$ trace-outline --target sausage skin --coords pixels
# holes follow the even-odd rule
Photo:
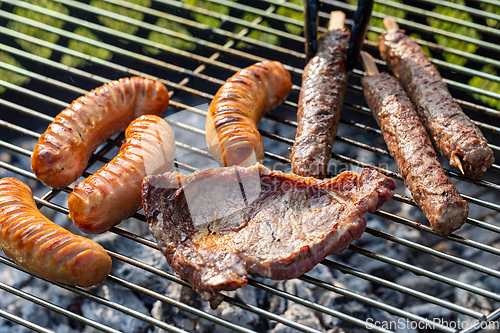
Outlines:
[[[70,106],[61,112],[49,126],[39,139],[31,158],[31,167],[37,178],[45,184],[53,188],[62,188],[69,185],[82,175],[93,152],[110,136],[124,130],[131,121],[144,114],[151,114],[160,115],[167,109],[169,101],[168,91],[161,82],[139,77],[133,77],[116,80],[97,88],[73,101]]]
[[[486,171],[494,162],[493,152],[479,129],[463,111],[460,106],[452,97],[440,74],[420,47],[405,34],[404,30],[392,29],[380,36],[378,45],[382,59],[386,60],[393,73],[400,81],[410,98],[417,107],[417,111],[440,153],[448,158],[451,166],[458,167],[461,163],[465,176],[475,179],[480,179]]]
[[[424,213],[434,231],[441,236],[447,236],[464,224],[468,215],[468,206],[466,201],[462,199],[458,191],[446,175],[440,164],[426,130],[412,104],[396,78],[386,73],[381,73],[376,75],[363,77],[361,81],[366,101],[382,131],[386,143],[392,156],[396,161],[400,172],[406,185],[411,192],[415,201]]]
[[[93,241],[71,233],[47,219],[37,208],[30,188],[22,182],[14,178],[5,178],[0,180],[0,244],[5,255],[13,260],[29,272],[38,276],[52,281],[74,286],[89,287],[101,283],[110,272],[112,263],[111,258],[101,246]]]
[[[343,29],[326,31],[318,42],[319,47],[317,55],[310,60],[304,70],[301,92],[300,92],[297,117],[298,125],[294,144],[291,153],[291,163],[293,172],[297,175],[322,179],[326,177],[334,139],[337,133],[339,120],[347,82],[347,52],[350,33]]]
[[[279,61],[265,61],[253,65],[242,70],[231,77],[226,82],[217,92],[209,107],[206,124],[206,140],[208,148],[215,159],[221,166],[229,166],[233,165],[248,166],[253,165],[257,162],[263,162],[264,156],[264,150],[262,140],[257,127],[258,123],[265,114],[283,102],[287,97],[292,86],[291,77],[289,73]]]
[[[70,194],[68,200],[68,206],[71,218],[76,226],[85,233],[102,233],[134,214],[141,206],[141,186],[143,178],[147,175],[155,175],[171,171],[173,167],[175,145],[174,134],[169,125],[160,117],[152,115],[144,115],[133,121],[127,128],[125,134],[126,140],[122,145],[120,151],[116,157],[82,182],[78,183]]]

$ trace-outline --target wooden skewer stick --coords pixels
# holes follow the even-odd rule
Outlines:
[[[386,17],[383,20],[384,25],[387,30],[395,29],[399,29],[399,27],[397,23],[393,17],[388,17],[390,16]]]
[[[329,27],[327,28],[330,30],[336,30],[343,29],[344,27],[345,17],[345,13],[341,11],[332,11],[330,15]]]
[[[462,174],[465,174],[460,159],[457,155],[454,155],[453,158],[458,167]]]
[[[372,56],[368,53],[364,51],[361,51],[360,56],[361,54],[362,64],[368,76],[370,76],[375,75],[379,73],[379,71]]]

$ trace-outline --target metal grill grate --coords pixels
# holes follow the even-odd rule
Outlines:
[[[68,213],[65,203],[72,188],[49,190],[37,182],[29,167],[30,147],[21,145],[22,139],[33,143],[57,113],[74,99],[95,87],[117,78],[135,75],[161,80],[169,89],[172,99],[166,116],[184,112],[182,117],[167,117],[178,137],[204,137],[204,128],[190,122],[190,117],[206,117],[203,103],[208,103],[225,79],[241,68],[266,59],[282,61],[291,73],[295,85],[287,101],[262,120],[261,131],[266,149],[266,166],[289,170],[288,148],[292,145],[296,126],[295,115],[304,61],[304,37],[287,32],[285,23],[300,27],[302,22],[278,14],[278,8],[302,11],[302,6],[278,0],[244,1],[209,0],[212,10],[173,0],[155,0],[147,7],[120,0],[106,0],[101,3],[112,3],[142,13],[143,19],[134,19],[75,0],[57,0],[53,2],[68,8],[68,15],[21,1],[2,0],[0,10],[0,51],[17,60],[18,65],[0,61],[0,68],[30,79],[28,84],[16,85],[0,77],[0,86],[7,90],[0,96],[1,155],[0,170],[4,175],[13,175],[36,187],[39,193],[35,200],[44,211],[62,221]],[[496,220],[500,207],[495,201],[500,191],[500,167],[497,162],[482,180],[470,180],[447,168],[447,172],[472,207],[465,234],[459,232],[443,241],[425,224],[419,223],[418,214],[413,200],[407,196],[401,181],[393,200],[369,218],[380,219],[391,231],[391,225],[406,225],[408,232],[419,232],[417,239],[381,230],[369,222],[367,231],[360,241],[350,246],[346,254],[328,259],[321,263],[329,269],[349,275],[352,279],[382,287],[415,302],[437,306],[478,321],[478,325],[465,328],[461,332],[475,332],[481,330],[481,323],[495,321],[500,317],[500,309],[456,304],[449,297],[407,287],[393,279],[366,272],[365,266],[377,261],[398,272],[410,272],[441,285],[450,293],[460,289],[500,306],[500,295],[484,286],[478,286],[450,276],[446,272],[479,272],[481,277],[500,278],[499,265],[459,257],[449,250],[456,247],[483,254],[488,252],[495,260],[500,254],[500,226]],[[437,0],[415,0],[417,7],[387,0],[377,0],[378,4],[405,10],[410,18],[397,20],[401,27],[423,36],[417,41],[438,56],[434,60],[455,97],[488,138],[496,160],[500,162],[500,147],[495,144],[500,137],[499,111],[478,103],[471,94],[500,100],[500,94],[467,85],[472,75],[499,83],[499,77],[478,70],[485,64],[500,69],[500,46],[491,41],[500,36],[500,30],[483,25],[434,13],[427,9],[430,5],[452,6],[480,19],[500,20],[500,15]],[[358,66],[350,77],[340,128],[332,156],[332,164],[340,168],[371,167],[397,180],[402,180],[384,145],[381,135],[363,99],[358,79],[365,73]],[[326,293],[335,293],[351,300],[416,323],[427,323],[433,331],[456,332],[454,328],[391,304],[376,295],[366,295],[361,291],[304,275],[299,280]],[[247,287],[306,307],[314,311],[375,332],[392,332],[381,325],[369,326],[362,315],[340,311],[277,287],[270,280],[250,279]],[[195,316],[239,332],[255,332],[232,320],[164,295],[114,274],[107,277],[107,283],[119,285],[139,295],[163,302]],[[73,288],[56,284],[49,288],[65,290],[170,332],[185,332],[185,330],[124,305],[112,298],[103,297],[94,289]],[[40,298],[18,287],[0,281],[0,289],[103,332],[119,332],[105,324]],[[254,313],[265,321],[265,328],[276,322],[303,332],[319,332],[316,328],[288,319],[281,313],[250,304],[236,297],[226,295],[223,300],[232,308]],[[176,160],[176,167],[186,173],[215,164],[208,151],[187,142],[176,141],[177,150],[185,153]],[[186,282],[125,252],[121,253],[107,249],[113,259],[177,284],[189,286]],[[377,238],[384,246],[410,252],[424,260],[436,262],[435,270],[370,250],[364,245]],[[134,232],[133,224],[145,226],[145,217],[139,212],[124,226],[114,227],[110,232],[141,246],[157,249],[156,243]],[[482,32],[483,39],[474,39],[428,26],[425,22],[428,17],[455,23]],[[108,140],[93,157],[85,177],[113,157],[124,138],[119,135]],[[319,24],[324,27],[330,10],[344,10],[348,16],[347,25],[351,25],[355,7],[340,1],[324,0]],[[475,53],[445,47],[430,41],[433,34],[474,44],[479,48]],[[69,41],[82,42],[114,55],[109,61],[97,58],[68,47]],[[38,332],[52,332],[5,309],[0,309],[0,316]],[[152,31],[197,47],[188,50],[155,42],[147,38]],[[132,35],[103,25],[98,16],[132,24],[138,31]],[[57,36],[57,42],[43,40],[36,34],[31,37],[13,26],[22,24]],[[30,10],[43,17],[60,20],[62,28],[40,22],[31,15],[20,15],[14,8]],[[156,25],[159,18],[187,26],[192,36]],[[25,51],[19,46],[24,41],[51,51],[50,58]],[[219,29],[193,20],[192,14],[207,15],[224,23]],[[444,52],[468,59],[467,67],[447,63],[440,55]],[[252,38],[252,31],[273,35],[280,40],[280,46]],[[87,63],[80,69],[66,66],[59,60],[70,55]],[[97,39],[82,36],[74,32],[77,27],[86,27]],[[359,265],[346,265],[342,259],[349,256],[359,258]],[[364,49],[378,56],[374,42],[366,41]],[[225,15],[213,10],[216,5],[226,6],[231,14]],[[8,259],[0,257],[1,264],[23,270]],[[380,28],[370,27],[371,32],[381,32]],[[374,12],[372,17],[381,18],[383,14]],[[385,62],[378,60],[378,65],[385,69]],[[245,13],[254,20],[241,19]],[[474,236],[488,234],[489,238]]]

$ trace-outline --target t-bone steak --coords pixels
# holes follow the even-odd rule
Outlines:
[[[343,251],[364,232],[366,225],[364,215],[375,210],[392,197],[395,184],[393,180],[373,170],[364,169],[360,175],[353,172],[344,172],[334,178],[323,180],[286,174],[268,169],[260,164],[249,167],[234,167],[205,169],[186,176],[176,172],[157,176],[149,176],[144,179],[142,187],[143,205],[151,231],[168,262],[177,274],[190,282],[194,289],[201,294],[205,300],[213,300],[221,290],[233,290],[247,284],[247,273],[278,280],[297,277],[310,270],[328,255]]]

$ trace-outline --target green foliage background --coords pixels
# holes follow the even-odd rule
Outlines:
[[[229,14],[231,10],[229,3],[238,0],[226,0],[220,3],[216,3],[209,0],[180,0],[185,6],[195,6],[198,10],[189,12],[191,19],[212,28],[219,28],[225,23],[219,16]],[[59,35],[18,21],[11,21],[6,25],[10,29],[52,43],[59,43]],[[476,30],[454,23],[428,17],[427,22],[431,27],[448,31],[475,39],[482,39],[481,34]],[[146,36],[151,41],[191,52],[197,49],[196,43],[153,31]],[[62,30],[65,24],[65,20],[20,7],[15,7],[13,13]],[[144,13],[117,5],[110,0],[91,0],[89,5],[138,20],[144,20]],[[66,46],[73,50],[105,60],[113,59],[113,52],[76,40],[69,40]],[[476,45],[445,36],[435,35],[434,42],[443,46],[475,54],[478,48]],[[138,33],[138,26],[98,14],[97,18],[102,25],[121,32],[134,35]],[[304,0],[287,0],[289,6],[278,6],[275,13],[299,21],[303,20],[302,6]],[[52,49],[19,38],[15,40],[24,51],[46,58],[52,57]],[[470,14],[444,4],[434,7],[433,12],[459,20],[473,22]],[[406,18],[406,12],[397,6],[403,0],[392,0],[392,6],[375,2],[374,11],[402,19]],[[272,45],[280,45],[281,41],[278,35],[254,29],[246,33],[247,37]],[[190,27],[160,17],[154,24],[160,27],[178,32],[191,37]],[[62,4],[51,0],[24,0],[26,2],[55,11],[64,15],[69,15],[69,9]],[[468,83],[473,86],[500,94],[500,83],[477,77],[472,77]],[[0,74],[3,80],[20,85],[27,83],[28,78],[8,70],[0,68]],[[66,54],[60,57],[61,63],[73,67],[81,67],[86,65],[86,60]],[[269,27],[269,21],[260,20],[258,15],[248,12],[239,13],[239,19],[252,22],[257,19],[258,24]],[[447,62],[463,66],[467,65],[467,59],[451,53],[444,53],[443,57]],[[98,35],[85,27],[77,27],[73,33],[98,41]],[[473,95],[479,100],[500,110],[500,101],[490,97]],[[500,6],[489,3],[479,3],[482,10],[500,15]],[[11,55],[0,51],[0,61],[16,66],[22,67]],[[287,32],[297,35],[302,33],[302,27],[285,22],[284,26]],[[153,0],[125,0],[131,3],[150,8]],[[485,64],[481,70],[486,73],[497,75],[497,68]],[[489,27],[500,28],[500,21],[487,18],[486,23]],[[144,51],[149,54],[158,55],[162,50],[145,46]],[[382,19],[374,17],[371,22],[372,26],[383,28]],[[236,48],[252,48],[251,44],[240,41],[236,44]],[[378,34],[369,31],[367,38],[372,41],[378,41]],[[233,33],[240,33],[246,27],[239,25],[234,25]],[[445,0],[458,5],[465,5],[465,0]],[[432,51],[424,46],[424,51],[432,58]],[[356,5],[358,0],[344,0],[349,4]],[[419,34],[412,34],[411,37],[420,38]],[[221,15],[210,15],[210,11]],[[0,93],[6,90],[0,87]]]

